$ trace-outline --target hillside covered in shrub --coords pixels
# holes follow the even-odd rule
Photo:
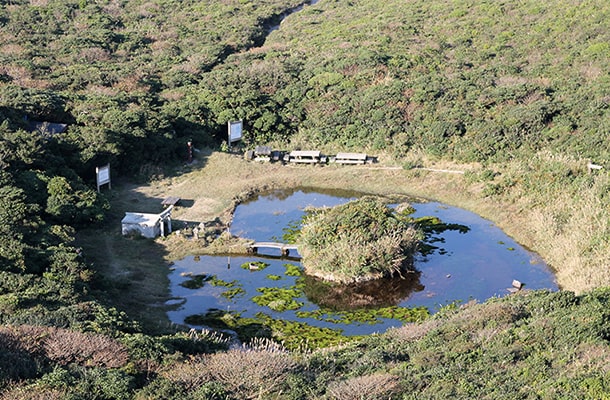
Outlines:
[[[368,147],[391,150],[400,155],[415,147],[434,155],[468,161],[511,159],[519,151],[547,149],[596,160],[608,158],[608,17],[608,5],[603,1],[498,2],[475,4],[458,0],[448,5],[423,0],[410,2],[362,0],[348,4],[336,1],[323,1],[294,14],[266,38],[269,27],[279,21],[281,13],[299,4],[295,1],[145,2],[94,1],[66,2],[48,1],[11,1],[2,8],[2,114],[17,128],[24,117],[71,124],[64,140],[73,147],[79,165],[137,155],[147,162],[158,162],[183,150],[185,141],[192,138],[199,147],[226,139],[226,121],[244,119],[248,143],[291,142],[313,146],[333,144],[357,148]]]
[[[610,396],[608,295],[610,254],[609,180],[610,134],[610,3],[603,0],[496,1],[386,0],[322,0],[286,17],[279,29],[272,29],[301,2],[297,0],[135,0],[0,0],[0,364],[0,398],[144,399],[155,398],[467,398],[606,398]],[[463,176],[482,198],[505,205],[512,217],[526,220],[518,233],[556,269],[559,284],[573,291],[528,293],[457,310],[445,309],[426,322],[350,342],[336,348],[287,352],[282,346],[262,339],[228,351],[228,339],[216,333],[185,331],[179,328],[151,330],[107,299],[112,287],[75,243],[77,233],[96,224],[102,228],[110,210],[110,200],[95,190],[95,167],[110,163],[117,177],[142,182],[162,176],[186,160],[186,143],[191,140],[197,148],[224,149],[228,120],[244,120],[244,148],[265,143],[292,149],[375,151],[408,168],[430,160],[476,165]],[[67,131],[53,134],[37,122],[64,124]],[[605,167],[593,174],[586,171],[588,160]]]

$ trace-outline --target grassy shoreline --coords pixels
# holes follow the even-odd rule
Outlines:
[[[177,226],[186,222],[190,227],[201,222],[223,226],[230,225],[233,210],[238,203],[264,191],[281,188],[313,187],[323,189],[339,188],[380,195],[399,194],[434,200],[472,211],[493,222],[521,244],[540,255],[554,270],[560,287],[577,293],[610,284],[610,277],[605,267],[610,243],[606,242],[589,258],[582,252],[582,239],[605,226],[593,226],[587,217],[608,225],[606,210],[595,199],[595,192],[580,194],[584,200],[570,197],[567,190],[548,191],[546,201],[533,194],[525,193],[522,185],[518,185],[503,193],[490,196],[486,191],[490,183],[470,178],[484,169],[478,165],[458,165],[447,163],[424,162],[425,167],[440,170],[464,171],[465,175],[419,169],[405,169],[388,158],[380,155],[380,163],[369,166],[295,166],[244,161],[240,156],[218,152],[201,152],[196,162],[171,177],[163,177],[145,185],[122,184],[109,194],[113,208],[109,223],[112,230],[118,231],[120,219],[125,211],[154,212],[159,209],[161,200],[167,196],[180,196],[185,204],[176,208],[172,216]],[[101,234],[105,244],[102,248],[96,244],[101,235],[99,231],[84,232],[79,240],[104,279],[123,283],[113,296],[115,303],[122,305],[128,313],[161,325],[167,324],[163,300],[169,297],[167,274],[172,261],[190,254],[207,254],[227,250],[226,242],[219,247],[217,243],[189,240],[178,234],[152,241],[124,238],[119,234],[106,231]],[[571,216],[581,220],[569,222],[571,226],[580,226],[580,231],[559,232],[553,224],[553,216],[562,210],[571,210]],[[502,179],[520,173],[520,164],[503,167]],[[603,185],[608,181],[607,175],[599,175],[594,185]]]

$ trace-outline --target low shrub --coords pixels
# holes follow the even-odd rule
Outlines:
[[[50,328],[48,336],[44,343],[44,351],[46,356],[53,361],[62,365],[66,365],[74,363],[85,366],[92,366],[112,368],[119,368],[125,365],[129,359],[129,355],[126,347],[122,344],[115,340],[103,335],[77,332],[63,329],[54,328]]]
[[[283,347],[268,340],[257,340],[252,343],[226,352],[209,355],[204,358],[201,367],[205,369],[212,379],[221,383],[229,390],[234,397],[242,399],[251,399],[265,397],[281,389],[287,377],[297,364],[291,355]]]
[[[11,382],[35,377],[39,373],[42,368],[40,361],[35,358],[24,344],[19,339],[15,334],[3,328],[0,332],[0,388]]]
[[[408,220],[400,218],[385,204],[378,199],[371,197],[364,197],[333,208],[321,209],[312,212],[305,218],[302,229],[297,241],[306,273],[327,280],[345,283],[375,279],[387,276],[412,268],[411,258],[421,238],[420,234]]]
[[[60,328],[39,326],[23,325],[19,326],[7,326],[0,328],[0,346],[3,350],[0,354],[0,362],[1,366],[0,381],[16,380],[32,378],[43,372],[43,366],[55,363],[62,365],[78,365],[90,367],[118,368],[124,366],[128,361],[127,348],[115,340],[102,335],[78,332]]]
[[[398,377],[385,373],[378,373],[369,375],[354,377],[339,381],[331,382],[328,387],[327,392],[330,398],[340,400],[365,400],[390,399],[399,394],[401,387]]]

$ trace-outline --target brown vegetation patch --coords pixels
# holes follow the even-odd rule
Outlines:
[[[327,390],[330,398],[340,400],[372,400],[390,398],[400,392],[401,386],[398,377],[385,373],[379,373],[375,374],[350,378],[340,381],[331,382]]]
[[[43,390],[35,386],[23,386],[20,385],[12,387],[8,390],[0,394],[0,400],[61,400],[66,398],[66,392],[62,390],[47,388]]]
[[[441,325],[441,321],[437,320],[430,319],[419,323],[410,323],[398,328],[393,328],[387,331],[387,335],[391,337],[399,340],[403,340],[411,342],[418,340],[422,338],[432,331],[437,328]]]
[[[0,335],[3,339],[4,344],[7,348],[20,349],[32,354],[46,357],[53,361],[63,365],[74,363],[85,366],[92,366],[112,368],[118,368],[125,365],[128,360],[128,352],[125,346],[114,340],[105,336],[91,333],[84,333],[61,328],[25,325],[4,327],[0,328]]]
[[[220,382],[233,393],[236,398],[246,399],[261,398],[279,390],[290,373],[295,367],[296,363],[292,356],[280,346],[270,341],[260,340],[257,343],[228,351],[229,352],[213,354],[206,357],[202,366],[213,379]]]
[[[500,325],[509,325],[526,316],[526,310],[521,306],[499,301],[501,302],[489,302],[482,304],[478,304],[474,302],[467,303],[461,310],[452,320],[453,323],[466,326],[470,326],[476,329],[486,328],[490,323],[495,326]]]
[[[178,383],[188,391],[194,390],[210,380],[212,377],[205,365],[205,360],[199,357],[195,357],[187,361],[175,363],[161,371],[160,375],[170,381]]]
[[[576,375],[584,371],[602,371],[607,374],[610,370],[610,350],[606,344],[592,343],[582,343],[575,349],[576,357],[567,364],[566,369],[568,373]]]

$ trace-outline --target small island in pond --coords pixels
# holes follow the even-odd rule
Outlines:
[[[300,233],[297,237],[297,242],[302,258],[302,263],[306,274],[330,281],[341,283],[361,282],[413,271],[413,255],[424,236],[423,232],[417,229],[412,220],[390,207],[378,198],[367,196],[339,206],[312,210],[305,216]]]

